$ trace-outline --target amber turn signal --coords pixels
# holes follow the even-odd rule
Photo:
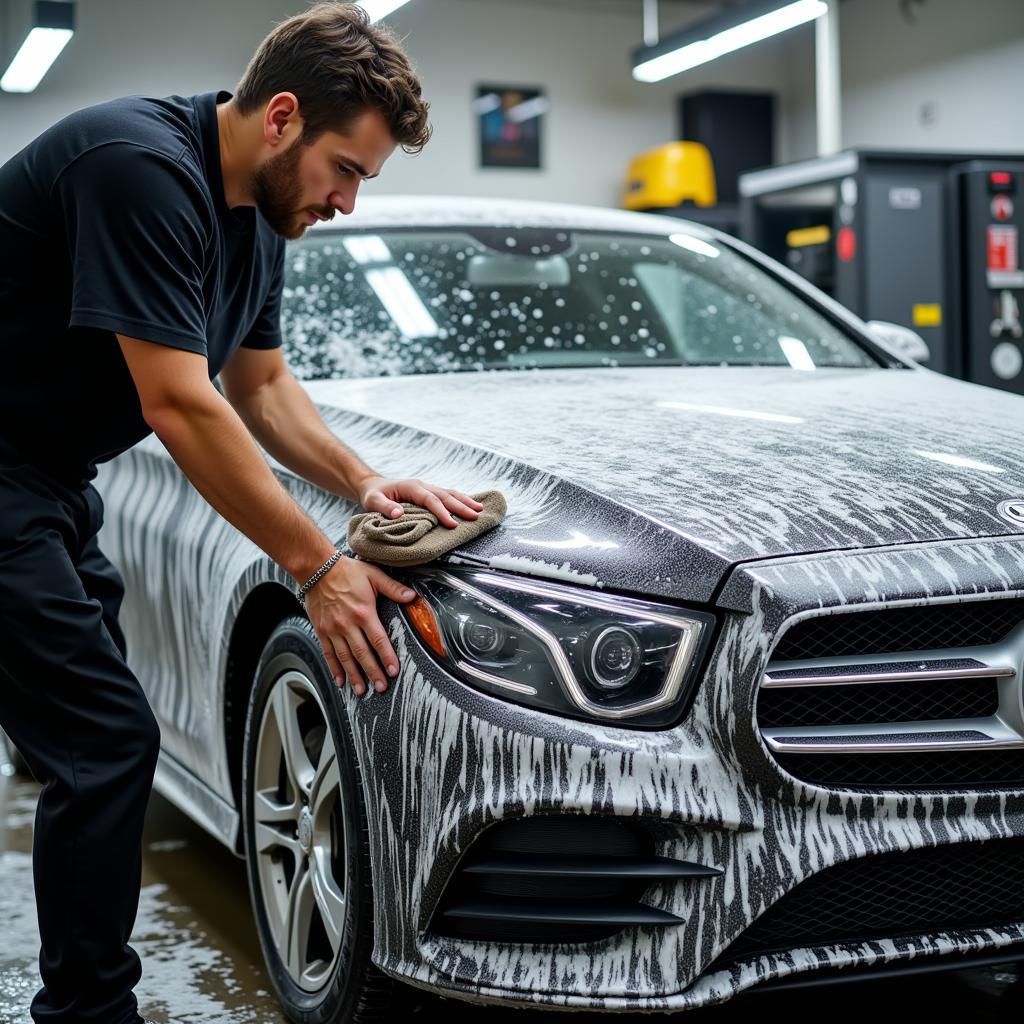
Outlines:
[[[446,657],[447,653],[443,642],[438,624],[433,612],[421,595],[417,595],[416,599],[403,607],[421,638],[438,657]]]

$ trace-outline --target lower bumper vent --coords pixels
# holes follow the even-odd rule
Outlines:
[[[651,884],[691,879],[694,884],[721,874],[721,869],[654,855],[652,838],[634,823],[615,818],[579,815],[575,816],[538,816],[494,823],[470,846],[447,886],[428,926],[432,934],[469,939],[540,943],[577,943],[605,939],[628,927],[640,925],[666,926],[684,923],[677,915],[639,902]]]

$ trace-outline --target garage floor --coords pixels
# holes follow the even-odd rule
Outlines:
[[[132,943],[143,959],[144,975],[136,991],[143,1013],[161,1022],[215,1022],[225,1024],[287,1024],[268,986],[250,910],[243,864],[155,793],[148,809],[141,900]],[[955,973],[790,993],[751,995],[718,1009],[657,1019],[736,1021],[749,1019],[749,1012],[779,1011],[798,1016],[820,1011],[823,999],[842,1001],[843,1011],[830,1013],[834,1020],[901,1019],[904,1014],[945,1019],[961,1015],[976,1022],[1019,1021],[1024,1007],[1024,979],[1014,965]],[[0,891],[3,895],[3,926],[0,930],[0,1024],[32,1024],[27,1007],[38,986],[37,959],[38,947],[30,856],[33,820],[39,785],[22,777],[0,779]],[[410,1013],[419,1019],[440,1008],[450,1020],[555,1024],[560,1021],[651,1021],[649,1015],[594,1015],[487,1009],[412,992]]]

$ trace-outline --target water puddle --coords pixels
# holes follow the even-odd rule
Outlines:
[[[243,863],[154,793],[147,813],[142,884],[138,913],[131,943],[143,961],[143,976],[135,991],[143,1015],[168,1024],[211,1022],[225,1024],[287,1024],[266,978],[250,908]],[[0,832],[0,890],[3,894],[4,928],[0,930],[0,1021],[4,1024],[33,1024],[27,1008],[38,987],[38,936],[31,865],[31,840],[38,785],[21,777],[0,780],[4,827]]]

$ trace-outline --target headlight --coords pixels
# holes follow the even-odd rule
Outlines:
[[[617,690],[631,682],[637,675],[641,666],[642,652],[639,640],[631,631],[620,626],[609,626],[599,632],[592,641],[590,656],[586,663],[587,674],[598,687],[605,690]]]
[[[446,669],[466,683],[504,699],[561,714],[649,726],[665,726],[676,720],[713,631],[714,617],[706,612],[695,611],[488,571],[406,570],[402,575],[421,595],[417,600],[401,608],[419,636]]]

